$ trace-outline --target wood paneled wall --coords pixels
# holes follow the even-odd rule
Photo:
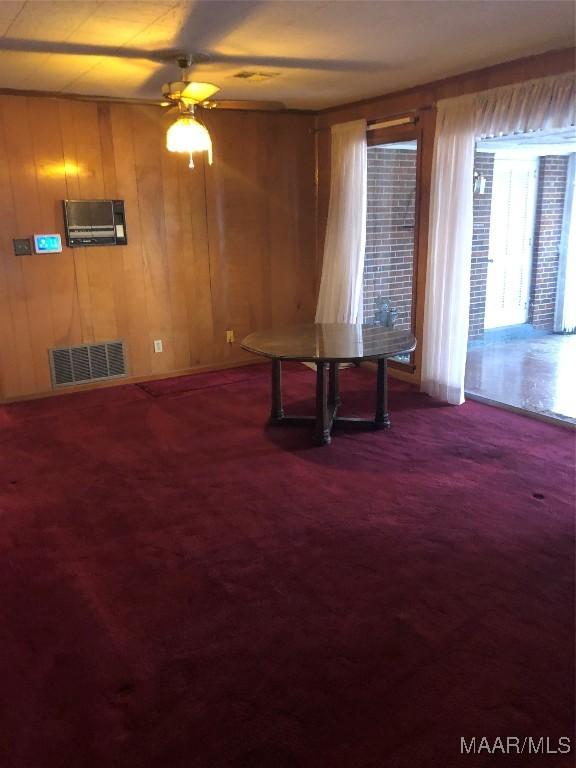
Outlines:
[[[313,117],[305,114],[214,111],[206,116],[214,146],[214,165],[206,166],[201,159],[191,171],[186,157],[165,151],[165,129],[171,118],[156,107],[78,101],[69,99],[0,95],[0,400],[51,392],[48,348],[121,338],[127,343],[131,379],[158,376],[195,369],[228,366],[254,359],[238,347],[242,337],[255,328],[309,320],[313,317],[316,288],[315,236],[315,169]],[[66,198],[112,198],[125,199],[128,239],[127,247],[66,248],[60,255],[13,256],[12,239],[43,232],[60,232],[64,241],[61,201]],[[153,353],[153,339],[163,339],[164,353]],[[225,343],[227,328],[234,329],[236,344]]]

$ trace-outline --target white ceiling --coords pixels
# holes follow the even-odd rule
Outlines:
[[[574,45],[575,4],[569,0],[307,0],[265,1],[261,0],[99,1],[0,0],[0,87],[134,98],[156,98],[162,82],[177,78],[177,67],[157,60],[159,51],[176,50],[205,53],[210,59],[193,67],[192,78],[212,81],[221,87],[220,97],[228,99],[277,99],[294,108],[321,108],[381,94],[512,59]],[[232,77],[241,70],[279,73],[268,81],[249,82]]]

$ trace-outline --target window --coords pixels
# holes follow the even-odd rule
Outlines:
[[[381,129],[368,134],[368,159],[367,224],[363,294],[364,322],[387,325],[402,329],[414,329],[417,225],[417,193],[419,154],[419,144],[414,124],[397,129]],[[396,360],[401,363],[412,363],[412,355],[405,355]],[[403,137],[397,139],[399,132]]]

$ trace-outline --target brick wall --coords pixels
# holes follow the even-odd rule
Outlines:
[[[494,154],[485,152],[475,152],[474,169],[486,179],[484,193],[474,192],[473,199],[473,236],[471,266],[470,304],[469,317],[469,339],[480,338],[484,332],[484,326],[486,295],[491,205],[494,163]]]
[[[412,288],[413,274],[416,171],[416,150],[368,147],[367,227],[365,256],[363,297],[364,305],[364,322],[369,323],[374,319],[375,299],[379,297],[389,297],[399,312],[395,327],[406,329],[411,327]]]
[[[535,328],[553,330],[559,255],[565,194],[567,181],[568,156],[547,156],[540,159],[539,167],[537,201],[531,284],[531,306],[530,321]]]

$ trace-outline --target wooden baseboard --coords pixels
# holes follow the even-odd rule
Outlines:
[[[261,364],[265,362],[264,358],[213,364],[176,370],[160,374],[151,374],[140,376],[131,376],[98,382],[91,382],[84,385],[65,387],[0,400],[0,405],[46,398],[51,397],[135,384],[148,381],[154,381],[184,376]],[[389,367],[389,376],[414,384],[419,384],[416,374]],[[361,364],[376,369],[376,364],[372,361],[366,361]]]
[[[176,370],[160,374],[151,374],[140,376],[130,376],[97,382],[91,382],[84,385],[79,385],[49,390],[42,392],[19,396],[0,400],[0,405],[46,398],[51,397],[95,390],[136,384],[149,381],[154,381],[222,370],[261,364],[266,361],[262,358],[258,359],[219,363],[215,364]]]

